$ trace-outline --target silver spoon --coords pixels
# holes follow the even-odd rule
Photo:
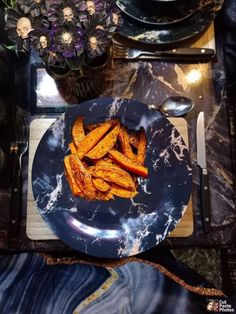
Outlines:
[[[190,111],[193,107],[194,105],[192,100],[186,97],[182,96],[172,96],[167,98],[161,103],[163,104],[159,105],[150,105],[149,107],[152,109],[157,109],[159,110],[167,116],[172,117],[179,117],[184,115]]]

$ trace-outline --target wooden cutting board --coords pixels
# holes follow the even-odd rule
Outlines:
[[[40,215],[36,207],[32,191],[31,174],[32,164],[35,152],[39,142],[44,134],[48,128],[56,119],[37,118],[32,121],[30,125],[29,144],[29,154],[28,177],[28,185],[27,206],[26,229],[26,233],[28,237],[32,240],[51,240],[58,239],[47,225],[43,220]],[[192,202],[191,198],[190,201],[183,217],[180,222],[168,237],[186,237],[192,234],[193,230],[193,223]],[[186,120],[182,118],[169,118],[169,119],[179,132],[185,141],[186,145],[188,145],[188,129]]]

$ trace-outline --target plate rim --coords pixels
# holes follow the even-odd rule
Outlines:
[[[41,211],[36,204],[37,207],[41,216],[47,224],[49,227],[59,238],[61,240],[68,245],[79,251],[79,252],[87,254],[93,256],[105,258],[120,258],[130,256],[132,256],[132,254],[128,255],[120,256],[104,256],[104,254],[100,255],[94,255],[90,253],[87,253],[77,247],[73,246],[62,238],[61,238],[60,234],[59,234],[53,229],[51,224],[44,215],[42,215]],[[173,230],[180,221],[182,218],[187,208],[187,205],[191,196],[191,191],[188,195],[188,200],[184,208],[182,207],[181,213],[179,219],[172,229],[168,231],[167,235],[164,238]],[[101,97],[83,102],[84,103],[90,103],[97,99],[103,100],[106,99],[113,100],[118,98],[116,97]],[[32,190],[34,198],[35,199],[34,189],[33,184],[33,171],[35,159],[36,153],[37,155],[37,150],[36,150],[32,166],[32,175],[31,173],[32,181]],[[144,103],[136,100],[131,99],[127,99],[119,97],[118,99],[122,100],[129,101],[145,105]],[[189,164],[192,170],[192,168],[190,156],[189,149],[187,148],[188,151],[187,156],[189,160]],[[51,126],[58,120],[61,119],[62,115],[66,116],[66,114],[64,113],[58,117],[57,118],[53,123]],[[137,253],[133,254],[134,255],[138,254],[142,252],[146,251],[146,248],[144,251],[140,251]],[[148,111],[153,111],[147,107],[149,106],[145,106]],[[41,142],[44,136],[46,136],[47,130],[40,141]],[[166,119],[166,117],[160,112],[162,114],[162,118]],[[191,174],[191,187],[192,185],[192,172]],[[163,239],[162,240],[155,244],[155,246],[159,244]],[[73,106],[72,105],[69,109],[73,107],[77,107],[77,105]],[[173,127],[173,125],[169,120],[168,123],[170,123]],[[153,245],[149,248],[149,249],[153,247]],[[177,131],[179,134],[178,130]]]

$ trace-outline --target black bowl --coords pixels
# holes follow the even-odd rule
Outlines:
[[[178,5],[185,6],[190,6],[197,3],[199,1],[197,0],[132,0],[133,3],[143,8],[150,9],[163,7],[167,7],[180,6]]]
[[[143,10],[144,14],[159,15],[157,16],[161,15],[165,16],[178,14],[184,12],[187,10],[197,7],[197,2],[198,4],[199,0],[131,0],[132,4],[136,6]]]

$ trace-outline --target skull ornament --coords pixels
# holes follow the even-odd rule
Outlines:
[[[46,47],[47,49],[47,40],[46,36],[42,35],[41,37],[40,35],[39,41],[41,48],[45,49]]]
[[[72,9],[69,7],[65,7],[63,10],[63,12],[64,20],[67,21],[71,22],[73,20],[74,16]]]
[[[118,25],[119,21],[119,17],[118,14],[114,13],[112,13],[112,20],[115,25]]]
[[[73,39],[71,34],[67,32],[65,33],[63,33],[62,38],[63,43],[66,44],[71,44]]]
[[[97,49],[97,40],[95,36],[91,36],[89,39],[89,43],[91,48],[95,50]]]
[[[95,12],[96,11],[94,2],[92,1],[88,1],[86,2],[87,8],[87,12],[88,10],[89,15],[93,15]]]
[[[95,28],[97,29],[104,30],[104,27],[101,25],[97,25]]]
[[[17,22],[16,30],[19,37],[23,38],[21,39],[25,39],[27,38],[29,33],[32,29],[32,27],[30,19],[25,17],[21,17],[23,18],[20,18]]]

